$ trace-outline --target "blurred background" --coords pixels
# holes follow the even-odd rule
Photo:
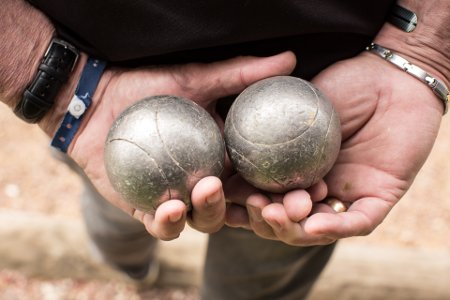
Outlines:
[[[178,240],[160,243],[159,253],[162,269],[156,287],[148,288],[130,280],[91,257],[79,211],[79,199],[82,189],[81,181],[66,165],[53,157],[49,149],[49,140],[37,126],[29,125],[17,119],[6,106],[0,104],[0,236],[0,299],[198,299],[198,287],[201,282],[201,271],[205,249],[206,236],[187,228]],[[339,300],[358,299],[434,299],[439,300],[450,299],[450,199],[450,119],[447,115],[443,120],[439,136],[431,154],[408,193],[392,211],[384,222],[369,236],[346,239],[340,242],[332,259],[312,293],[310,300],[335,299]]]

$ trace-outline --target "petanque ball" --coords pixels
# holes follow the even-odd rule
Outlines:
[[[218,177],[224,168],[225,146],[219,129],[212,117],[201,107],[189,100],[173,96],[164,95],[145,98],[125,110],[113,123],[106,140],[104,156],[107,174],[114,189],[128,202],[134,207],[145,212],[154,212],[161,203],[170,199],[178,199],[184,201],[190,208],[190,195],[194,186],[201,178],[212,175]]]
[[[293,189],[305,189],[318,182],[332,167],[340,150],[341,136],[340,122],[338,116],[331,103],[322,93],[309,82],[295,77],[287,76],[276,76],[259,81],[246,88],[236,99],[230,109],[225,122],[225,141],[228,153],[235,169],[243,178],[257,188],[274,193],[283,193]]]

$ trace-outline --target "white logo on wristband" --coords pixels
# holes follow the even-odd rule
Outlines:
[[[83,115],[86,110],[86,106],[84,102],[76,95],[74,95],[68,107],[68,111],[71,115],[77,119],[82,115]]]

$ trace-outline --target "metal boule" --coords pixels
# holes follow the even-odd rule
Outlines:
[[[170,199],[180,199],[190,207],[190,194],[195,184],[202,178],[209,176],[219,176],[224,168],[225,146],[220,130],[212,117],[201,107],[188,99],[166,95],[145,98],[126,109],[115,121],[110,130],[105,143],[104,157],[107,174],[114,189],[128,202],[134,207],[145,212],[154,212],[161,203]]]
[[[276,76],[259,81],[246,88],[236,99],[230,109],[225,122],[225,140],[228,153],[235,169],[244,179],[256,187],[266,191],[277,193],[283,193],[293,189],[305,189],[318,182],[331,169],[339,153],[341,142],[341,131],[339,117],[329,100],[315,87],[310,82],[291,76]]]

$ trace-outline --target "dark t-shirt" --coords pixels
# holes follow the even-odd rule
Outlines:
[[[171,0],[158,1],[140,0],[30,0],[33,4],[49,16],[54,22],[60,35],[72,42],[88,53],[106,59],[111,63],[133,66],[144,64],[189,62],[190,61],[212,61],[245,54],[260,55],[267,55],[286,50],[292,50],[297,54],[299,62],[295,74],[307,79],[333,62],[353,56],[364,49],[378,31],[384,22],[394,0],[324,0],[320,1],[294,0],[244,0],[236,1],[214,0],[193,0],[189,1]]]

